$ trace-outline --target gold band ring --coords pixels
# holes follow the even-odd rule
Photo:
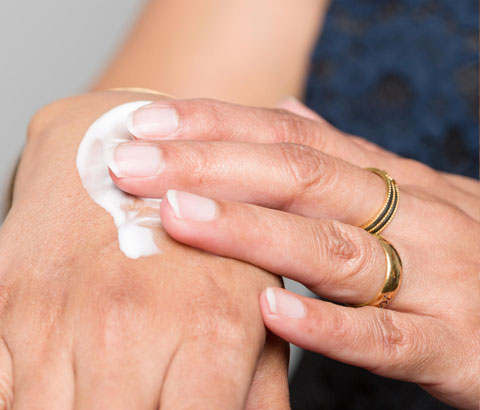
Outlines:
[[[350,306],[354,307],[369,306],[373,306],[381,308],[385,308],[392,300],[398,291],[401,282],[403,270],[401,259],[393,245],[379,235],[374,235],[379,241],[385,253],[386,265],[386,271],[385,280],[381,290],[376,296],[369,301],[365,303]]]
[[[392,220],[395,215],[398,208],[399,198],[399,192],[398,187],[394,179],[385,171],[375,168],[367,168],[365,169],[381,177],[386,184],[387,194],[386,198],[382,206],[372,219],[359,226],[368,232],[374,234],[378,234],[385,229]]]

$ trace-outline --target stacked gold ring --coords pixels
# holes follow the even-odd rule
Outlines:
[[[403,270],[401,260],[399,255],[395,248],[386,239],[379,235],[388,225],[396,214],[399,202],[399,192],[398,187],[394,179],[385,171],[375,168],[367,168],[365,169],[381,177],[385,183],[387,192],[386,198],[384,202],[373,218],[364,223],[360,227],[373,235],[377,238],[381,245],[385,255],[386,265],[386,272],[384,282],[381,289],[376,296],[367,302],[350,306],[354,307],[369,306],[373,306],[381,308],[387,307],[397,293],[401,282]]]
[[[378,234],[385,229],[394,217],[398,207],[399,199],[399,194],[398,187],[394,179],[385,171],[375,168],[367,168],[365,169],[381,177],[385,182],[387,190],[387,195],[383,205],[375,215],[375,216],[360,226],[363,229],[372,234]]]
[[[395,295],[398,291],[401,282],[403,269],[401,260],[395,248],[384,238],[379,235],[375,235],[382,246],[385,255],[386,263],[386,272],[383,286],[377,295],[367,302],[359,304],[349,305],[353,307],[372,306],[381,308],[385,308],[392,300]]]

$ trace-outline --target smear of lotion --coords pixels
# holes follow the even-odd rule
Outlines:
[[[107,112],[97,119],[89,128],[79,146],[76,162],[77,168],[84,187],[94,201],[112,215],[118,231],[119,248],[129,258],[136,259],[142,256],[147,256],[161,252],[155,243],[155,232],[161,225],[159,210],[161,200],[155,199],[138,198],[125,193],[116,187],[110,177],[108,169],[108,160],[113,151],[114,147],[120,143],[132,140],[132,136],[127,127],[127,118],[130,113],[144,105],[151,103],[151,101],[135,101],[118,106]]]

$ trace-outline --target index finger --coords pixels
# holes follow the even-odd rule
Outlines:
[[[308,117],[299,115],[285,109],[277,109],[249,107],[207,99],[194,99],[192,100],[171,100],[158,102],[145,106],[131,114],[128,123],[129,130],[137,139],[164,140],[168,139],[251,142],[260,143],[272,143],[287,142],[305,145],[346,160],[360,166],[371,166],[373,154],[352,141],[347,135],[338,130],[320,117],[316,118],[312,115]]]

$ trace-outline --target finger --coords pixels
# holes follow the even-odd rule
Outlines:
[[[203,410],[244,409],[258,358],[260,353],[257,347],[263,345],[252,336],[247,328],[240,332],[229,324],[216,323],[218,328],[195,338],[190,338],[180,346],[169,366],[166,378],[162,388],[160,403],[160,409],[194,409]]]
[[[13,369],[11,356],[7,346],[3,339],[4,338],[0,338],[0,410],[6,410],[11,409],[13,401]]]
[[[257,363],[254,377],[248,395],[247,403],[245,407],[246,410],[268,409],[283,410],[290,410],[289,399],[288,374],[289,344],[270,332],[268,332],[264,349]]]
[[[451,185],[435,171],[417,161],[401,159],[396,155],[364,139],[346,134],[337,129],[297,101],[289,100],[283,103],[287,109],[252,108],[213,100],[199,99],[195,100],[171,100],[142,107],[131,115],[128,127],[137,138],[148,139],[216,140],[261,143],[291,143],[305,145],[349,162],[362,168],[374,167],[386,170],[400,183],[425,187],[430,192],[446,198],[451,198]],[[453,201],[461,203],[462,196],[454,193]]]
[[[300,296],[279,288],[269,288],[261,294],[261,309],[265,324],[271,331],[288,341],[304,348],[355,366],[363,367],[379,375],[427,385],[449,377],[449,369],[456,367],[446,350],[446,346],[455,346],[457,341],[446,325],[439,320],[431,317],[422,317],[390,310],[367,307],[356,309],[337,305]]]
[[[42,351],[38,351],[34,349],[30,352],[25,352],[14,355],[14,370],[15,380],[13,410],[30,410],[41,409],[64,410],[73,408],[74,394],[74,374],[67,350],[57,346],[48,346]]]
[[[233,202],[217,201],[187,193],[170,190],[162,202],[160,211],[163,226],[172,237],[181,242],[217,254],[243,260],[272,272],[300,282],[321,296],[339,301],[357,304],[365,302],[375,297],[385,280],[386,264],[385,255],[378,240],[364,230],[334,221],[307,218],[279,211]],[[411,308],[424,301],[409,297],[411,275],[406,275],[406,279],[390,306],[396,309]],[[396,249],[403,255],[403,247],[399,242]],[[403,264],[409,265],[406,257]],[[420,290],[416,288],[415,297]]]
[[[202,99],[193,100],[172,100],[154,103],[141,108],[130,115],[129,122],[129,129],[136,138],[146,139],[214,140],[265,143],[273,143],[286,142],[307,145],[332,155],[337,156],[363,167],[372,166],[372,155],[354,143],[344,134],[306,108],[302,110],[300,115],[285,109],[254,108],[212,100]],[[290,103],[286,105],[291,109],[294,104]]]
[[[141,197],[162,197],[168,188],[174,188],[216,198],[253,203],[267,207],[286,210],[303,215],[329,218],[356,225],[360,225],[373,216],[383,202],[386,195],[385,183],[376,175],[341,160],[305,146],[293,144],[253,144],[229,142],[210,142],[177,141],[154,143],[136,142],[119,145],[115,150],[110,167],[114,183],[122,190]]]
[[[122,275],[118,269],[102,272],[104,280],[98,283],[95,289],[85,288],[81,292],[88,292],[90,301],[89,308],[82,316],[77,327],[73,355],[76,373],[75,408],[79,410],[112,409],[126,410],[135,409],[153,409],[157,407],[159,394],[168,360],[177,340],[167,329],[172,329],[168,325],[170,318],[152,309],[153,303],[158,298],[158,294],[144,276],[135,274],[124,264],[130,275]]]
[[[146,333],[122,331],[120,333],[116,327],[124,325],[110,322],[107,326],[104,333],[97,338],[92,338],[91,343],[77,347],[75,354],[76,384],[75,395],[75,409],[81,410],[110,409],[128,410],[145,409],[154,409],[157,405],[162,379],[161,374],[165,367],[162,360],[147,347],[161,345],[161,341],[153,340]]]

